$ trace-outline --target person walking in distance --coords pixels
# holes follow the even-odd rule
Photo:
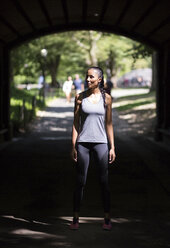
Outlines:
[[[71,102],[71,93],[73,85],[72,77],[70,76],[68,76],[68,80],[64,82],[63,86],[63,90],[66,96],[66,99],[68,103]]]
[[[83,195],[83,190],[85,186],[90,157],[90,153],[92,152],[99,171],[99,175],[102,193],[102,197],[104,209],[104,220],[103,229],[109,230],[111,229],[110,212],[110,194],[108,180],[108,164],[112,164],[115,159],[114,135],[112,121],[112,103],[111,96],[106,93],[103,88],[104,86],[104,78],[102,69],[98,67],[91,67],[87,70],[86,79],[88,86],[87,90],[76,95],[75,99],[74,118],[72,129],[72,150],[71,155],[76,164],[77,177],[73,200],[73,220],[70,226],[70,228],[75,230],[79,228],[79,215],[81,202]]]
[[[77,94],[83,91],[84,90],[84,86],[82,81],[79,76],[79,74],[77,74],[76,73],[75,78],[73,82],[73,86],[74,84],[76,94]]]

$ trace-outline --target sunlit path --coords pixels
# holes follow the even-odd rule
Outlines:
[[[48,103],[48,107],[44,110],[40,111],[37,112],[37,116],[36,121],[32,122],[30,126],[31,135],[38,135],[39,138],[43,140],[44,139],[45,140],[50,139],[48,140],[70,139],[71,137],[71,131],[73,119],[73,110],[74,106],[73,99],[72,99],[71,103],[67,103],[65,99],[61,98],[56,98]]]

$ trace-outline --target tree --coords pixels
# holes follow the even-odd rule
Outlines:
[[[60,62],[62,54],[64,54],[66,51],[68,47],[66,44],[70,37],[71,36],[67,33],[60,33],[62,34],[49,35],[41,38],[37,40],[37,39],[30,43],[30,46],[34,52],[34,56],[35,60],[39,63],[39,70],[41,70],[45,67],[46,74],[49,73],[51,77],[51,85],[54,86],[56,85],[56,79]],[[48,52],[46,58],[43,58],[40,53],[41,49],[42,49],[45,48]]]
[[[141,44],[124,37],[111,34],[94,31],[78,31],[76,32],[69,32],[45,36],[25,44],[12,51],[12,57],[11,59],[13,67],[13,75],[19,74],[20,75],[29,75],[30,82],[32,78],[35,82],[35,77],[37,77],[41,71],[45,69],[46,75],[50,75],[52,85],[56,85],[57,77],[60,81],[64,81],[68,75],[72,75],[74,73],[78,73],[82,76],[84,76],[84,72],[88,66],[102,66],[107,77],[110,77],[116,88],[117,78],[130,70],[142,65],[146,67],[149,63],[149,57],[141,58],[138,54],[146,55]],[[45,60],[41,55],[40,50],[46,48],[48,52]],[[25,68],[24,65],[28,65]]]
[[[126,66],[131,64],[129,60],[125,56],[125,52],[131,47],[130,40],[124,37],[113,35],[115,34],[110,34],[104,33],[98,43],[98,53],[97,55],[99,63],[104,69],[105,67],[106,75],[109,79],[110,78],[113,83],[114,87],[117,87],[117,78],[120,72],[121,71],[125,71],[127,70]]]
[[[155,62],[154,60],[155,58],[153,49],[143,44],[136,42],[132,41],[132,48],[127,51],[127,56],[131,56],[133,59],[133,67],[135,63],[140,60],[148,61],[148,65],[151,67],[152,65],[152,82],[151,86],[150,91],[154,91],[156,88],[155,81],[156,83],[155,76],[156,72],[155,71]]]
[[[24,68],[24,64],[27,64],[29,68],[34,73],[30,73],[31,76],[31,74],[38,76],[38,74],[44,70],[46,74],[50,74],[51,78],[51,83],[53,86],[56,85],[56,79],[58,70],[62,55],[66,54],[72,45],[70,42],[71,36],[71,32],[67,33],[64,33],[52,35],[45,36],[38,39],[36,39],[28,43],[23,45],[12,51],[11,58],[13,68],[13,74],[26,74],[26,72]],[[46,58],[42,57],[41,53],[42,52],[40,51],[45,48],[48,52]]]
[[[102,34],[101,32],[89,31],[82,31],[75,33],[73,36],[73,40],[75,40],[77,44],[82,50],[83,53],[86,54],[86,61],[87,65],[92,66],[96,66],[98,65],[97,52],[97,43],[100,38],[101,38]]]

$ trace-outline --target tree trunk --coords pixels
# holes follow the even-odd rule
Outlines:
[[[90,45],[89,54],[90,62],[92,66],[97,66],[98,65],[97,61],[96,52],[96,46],[97,48],[96,41],[94,40],[90,40]]]
[[[116,88],[117,88],[117,73],[116,66],[115,55],[113,51],[111,50],[110,50],[108,59],[106,64],[107,64],[108,69],[107,69],[109,76],[110,77],[113,84],[113,87]]]
[[[49,65],[48,65],[51,78],[51,86],[54,87],[55,87],[57,83],[56,78],[57,74],[60,61],[61,55],[58,55],[55,59],[55,60],[50,62]]]
[[[56,77],[57,73],[56,68],[55,66],[51,66],[50,71],[51,76],[50,74],[51,78],[51,86],[54,87],[56,86]]]
[[[100,38],[101,37],[101,33],[97,33],[99,34],[96,36],[94,36],[94,32],[93,31],[89,31],[89,47],[88,51],[89,55],[89,64],[92,66],[98,66],[98,62],[96,54],[97,48],[97,42]]]

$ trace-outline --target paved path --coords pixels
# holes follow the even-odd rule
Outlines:
[[[169,180],[170,168],[170,156],[167,149],[149,139],[134,134],[125,120],[120,119],[117,113],[113,110],[113,115],[117,158],[115,164],[109,168],[110,184],[112,199],[112,216],[113,228],[111,232],[106,232],[101,229],[103,215],[100,197],[100,190],[96,174],[96,167],[91,162],[81,213],[81,220],[80,230],[76,232],[68,230],[72,214],[72,195],[75,177],[75,165],[70,159],[69,153],[71,142],[71,127],[73,119],[73,102],[67,105],[64,99],[55,99],[46,110],[38,113],[38,118],[31,124],[29,132],[18,138],[0,150],[1,175],[0,186],[0,247],[6,248],[15,247],[29,248],[40,247],[48,248],[53,247],[89,248],[93,247],[102,248],[106,247],[125,248],[153,248],[164,248],[169,247],[170,241],[169,237],[170,219],[170,202],[169,198],[170,192]]]

